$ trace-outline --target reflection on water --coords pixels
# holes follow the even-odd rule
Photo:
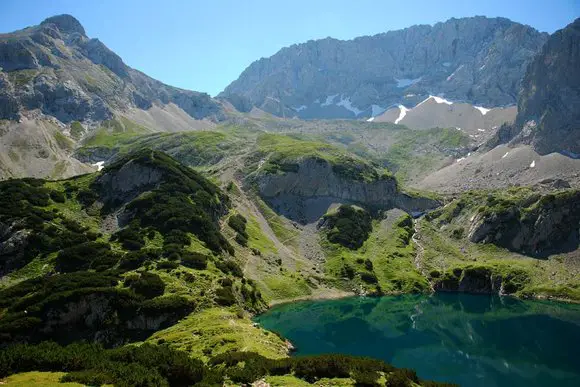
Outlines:
[[[429,296],[419,295],[373,298],[350,298],[338,300],[300,302],[278,306],[256,319],[266,328],[277,331],[291,340],[298,350],[297,354],[344,353],[380,358],[396,366],[414,368],[421,378],[458,383],[465,386],[580,386],[580,306],[542,301],[526,301],[503,297],[460,294],[439,294]]]

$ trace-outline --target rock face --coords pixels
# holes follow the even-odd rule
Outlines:
[[[534,255],[541,255],[553,252],[560,252],[577,248],[580,226],[580,191],[574,190],[569,190],[558,193],[545,195],[534,204],[529,207],[522,209],[515,207],[511,207],[499,212],[480,212],[472,221],[468,236],[471,242],[492,243],[516,251]]]
[[[412,197],[399,191],[394,177],[381,177],[371,181],[353,179],[338,173],[328,161],[312,158],[306,158],[297,164],[297,170],[281,173],[259,173],[256,179],[259,194],[264,198],[278,211],[292,219],[305,222],[310,222],[319,218],[327,211],[329,206],[335,203],[356,204],[361,204],[373,209],[389,209],[395,207],[403,209],[409,212],[421,212],[437,206],[437,202],[429,199]]]
[[[530,64],[522,82],[522,91],[519,97],[517,118],[514,126],[505,126],[499,134],[499,141],[504,142],[511,139],[515,136],[514,143],[520,143],[531,144],[538,153],[543,154],[554,152],[560,152],[576,158],[580,157],[580,19],[576,19],[573,23],[551,35],[539,54]]]
[[[134,108],[146,110],[155,105],[164,106],[170,104],[176,105],[195,119],[222,120],[224,116],[221,105],[207,94],[175,88],[164,84],[126,65],[122,59],[97,39],[88,38],[81,24],[71,15],[61,15],[46,19],[39,25],[0,36],[0,119],[19,119],[21,111],[37,109],[65,123],[73,121],[100,121],[112,118],[114,113]]]
[[[283,49],[271,57],[258,60],[249,66],[220,96],[239,102],[241,97],[249,98],[252,103],[262,109],[279,116],[297,116],[303,118],[350,118],[376,116],[394,104],[402,104],[410,108],[431,95],[443,95],[449,100],[464,101],[481,106],[491,107],[515,104],[521,79],[530,60],[541,48],[548,36],[529,27],[501,18],[473,17],[449,20],[432,26],[420,25],[401,30],[344,41],[329,38],[291,46]]]

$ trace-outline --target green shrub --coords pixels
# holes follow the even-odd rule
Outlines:
[[[347,205],[341,205],[336,213],[323,216],[328,229],[327,234],[327,238],[330,242],[340,244],[351,249],[356,249],[362,246],[372,230],[372,220],[367,211]]]
[[[183,252],[181,256],[181,263],[182,265],[193,269],[202,270],[206,269],[207,267],[208,256],[201,253],[195,252]]]
[[[374,284],[378,283],[378,280],[375,274],[374,273],[363,272],[359,273],[360,276],[362,281],[363,281],[370,284]]]
[[[111,251],[109,244],[98,242],[87,242],[75,246],[63,249],[58,255],[55,262],[55,267],[58,272],[70,272],[84,270],[92,268],[94,261],[101,271],[102,270],[103,263],[116,263],[118,260],[115,253]]]
[[[153,298],[159,296],[163,294],[165,289],[165,285],[160,276],[154,273],[142,272],[138,280],[133,280],[125,281],[125,285],[130,287],[134,292],[147,298]]]

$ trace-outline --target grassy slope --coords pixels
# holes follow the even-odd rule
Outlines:
[[[390,216],[396,219],[374,220],[372,233],[359,249],[353,250],[327,241],[325,236],[321,235],[321,242],[325,250],[327,257],[325,268],[327,274],[336,278],[342,278],[344,265],[352,267],[356,273],[350,285],[365,292],[392,294],[406,292],[428,291],[428,283],[414,267],[415,249],[410,240],[412,232],[405,223],[410,220],[407,214],[394,213]],[[365,282],[360,278],[360,273],[373,273],[378,281],[378,287],[374,284]],[[366,260],[370,260],[372,264],[372,269],[367,268]]]
[[[70,382],[62,383],[59,380],[67,373],[63,372],[43,372],[31,371],[33,372],[28,372],[12,375],[0,381],[1,384],[11,387],[27,387],[31,386],[46,387],[82,387],[84,384]]]

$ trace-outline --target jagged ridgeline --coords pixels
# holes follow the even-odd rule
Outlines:
[[[0,355],[0,377],[27,371],[44,371],[34,375],[38,380],[71,381],[94,385],[106,384],[155,386],[172,385],[220,385],[225,382],[249,383],[268,375],[289,383],[312,382],[320,378],[342,379],[371,384],[382,379],[396,383],[435,384],[420,380],[413,371],[397,369],[381,361],[338,355],[287,359],[288,348],[280,337],[253,325],[246,314],[264,310],[266,305],[254,281],[244,277],[234,246],[248,244],[247,219],[235,212],[222,224],[232,205],[228,196],[209,180],[161,152],[143,149],[120,158],[100,172],[59,181],[33,179],[9,180],[0,183],[0,236],[2,243],[0,274],[3,278],[0,290],[0,336],[3,349]],[[223,232],[226,223],[236,238],[230,241]],[[135,346],[122,345],[144,340],[146,344]],[[95,342],[99,344],[74,344],[78,341]],[[236,352],[243,342],[245,352]],[[172,346],[162,345],[166,340],[172,341]]]

